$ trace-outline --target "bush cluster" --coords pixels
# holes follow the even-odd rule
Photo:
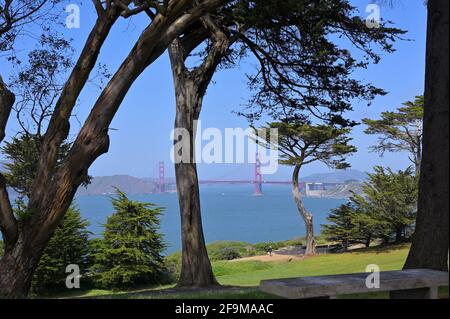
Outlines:
[[[414,230],[417,209],[418,191],[418,178],[413,174],[411,169],[397,172],[377,166],[374,173],[369,175],[369,179],[363,187],[363,195],[353,195],[348,203],[343,205],[332,211],[328,218],[329,225],[322,225],[323,229],[322,233],[327,240],[339,243],[342,250],[346,251],[352,244],[363,244],[368,247],[375,239],[384,243],[394,242],[398,243],[409,240]]]

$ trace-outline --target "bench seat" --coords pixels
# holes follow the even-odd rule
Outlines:
[[[447,272],[424,269],[414,269],[410,270],[380,272],[380,288],[373,288],[371,289],[366,286],[366,279],[372,273],[367,273],[336,275],[273,280],[262,281],[260,285],[260,290],[267,293],[289,299],[328,298],[333,298],[339,295],[355,294],[377,292],[391,292],[391,298],[399,298],[403,299],[412,298],[419,298],[434,299],[438,298],[438,287],[449,285],[449,276]]]

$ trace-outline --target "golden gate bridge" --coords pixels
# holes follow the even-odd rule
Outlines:
[[[280,181],[264,180],[261,171],[261,161],[257,155],[254,167],[254,175],[253,180],[200,180],[198,184],[205,185],[254,185],[254,196],[263,196],[263,185],[292,185],[292,181]],[[305,182],[299,182],[299,188],[308,192],[319,191],[324,191],[341,185],[344,183],[327,183]],[[159,174],[157,184],[157,193],[161,194],[165,193],[169,184],[174,184],[168,182],[165,177],[165,162],[159,162],[159,168],[158,170]]]

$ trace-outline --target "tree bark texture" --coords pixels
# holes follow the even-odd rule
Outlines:
[[[449,202],[448,198],[449,190],[449,90],[449,0],[428,0],[428,18],[425,89],[424,120],[423,155],[420,172],[420,185],[416,228],[410,252],[405,265],[405,269],[420,268],[426,268],[444,271],[448,271],[449,235]]]
[[[199,183],[193,148],[189,148],[185,150],[190,152],[190,162],[175,163],[175,171],[176,177],[181,220],[182,252],[182,267],[178,285],[182,287],[205,287],[217,285],[207,251],[202,224]],[[195,113],[196,107],[200,103],[195,91],[193,81],[178,81],[179,86],[177,89],[177,113],[175,123],[176,128],[185,128],[189,134],[190,145],[194,145],[196,129],[194,123],[196,119]]]
[[[299,212],[304,221],[306,229],[306,250],[305,255],[316,255],[316,244],[314,236],[313,219],[313,215],[308,212],[304,206],[301,195],[299,187],[299,174],[301,167],[300,165],[296,165],[293,172],[292,181],[292,189],[293,197]]]
[[[173,74],[176,98],[176,109],[175,130],[184,129],[188,134],[188,141],[183,141],[180,136],[175,136],[175,144],[182,143],[183,147],[180,154],[175,154],[175,168],[181,219],[182,255],[182,267],[178,285],[182,287],[205,287],[218,285],[213,273],[206,247],[202,223],[199,184],[195,155],[196,122],[199,118],[203,102],[203,98],[215,72],[230,44],[228,38],[221,32],[213,30],[214,35],[214,44],[201,66],[191,71],[186,68],[185,61],[191,50],[201,43],[195,38],[195,44],[183,42],[176,38],[170,46],[169,51]],[[204,18],[205,24],[212,26],[210,18]]]

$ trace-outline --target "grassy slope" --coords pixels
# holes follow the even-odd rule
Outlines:
[[[270,279],[285,278],[305,276],[311,276],[365,272],[367,266],[371,264],[375,264],[379,266],[381,271],[398,270],[402,268],[408,253],[408,246],[404,245],[384,248],[374,248],[351,253],[323,255],[299,261],[285,262],[262,263],[253,261],[249,262],[214,262],[214,270],[220,283],[226,285],[249,286],[257,286],[261,280]]]

